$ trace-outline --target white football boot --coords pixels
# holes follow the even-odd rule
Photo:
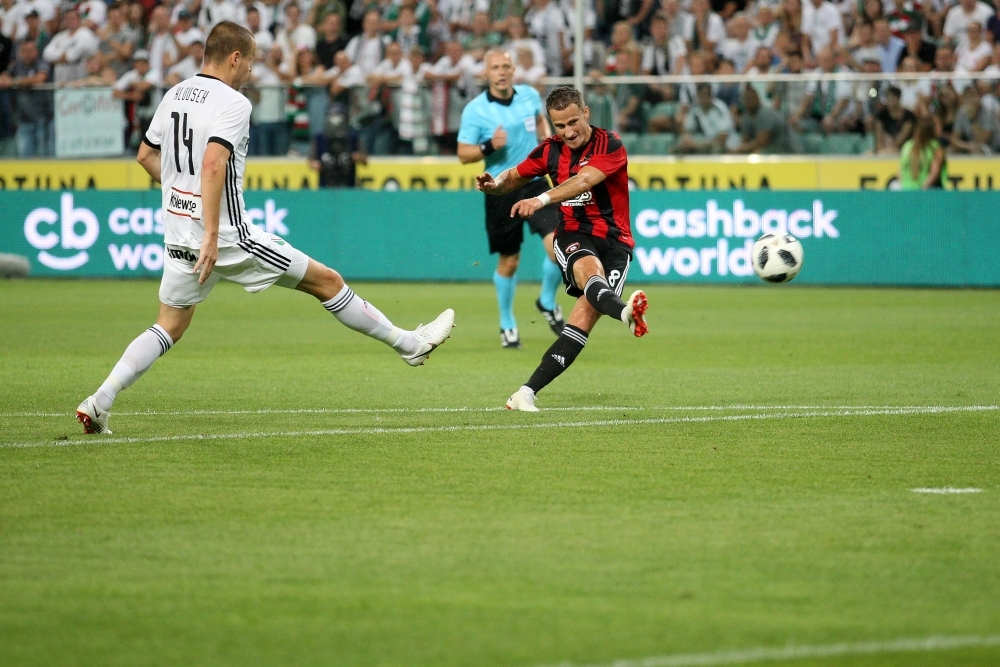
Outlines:
[[[633,293],[630,297],[623,312],[623,317],[634,336],[641,337],[649,331],[644,317],[648,307],[648,302],[645,293],[639,289]]]
[[[110,412],[99,409],[93,396],[90,396],[81,403],[78,407],[76,413],[77,420],[83,425],[85,434],[93,434],[102,433],[111,434],[112,432],[109,427]]]
[[[515,410],[531,412],[538,412],[539,410],[535,405],[535,392],[529,387],[523,386],[510,397],[506,403],[506,409],[511,410]]]
[[[433,321],[426,325],[421,324],[412,333],[420,344],[418,351],[412,355],[400,354],[401,358],[412,366],[418,366],[423,364],[433,351],[450,337],[454,322],[455,314],[453,309],[448,309],[443,312]]]

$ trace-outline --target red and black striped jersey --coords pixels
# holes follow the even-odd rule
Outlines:
[[[595,168],[606,174],[606,179],[590,190],[560,204],[560,222],[556,233],[575,231],[616,242],[630,249],[635,246],[630,227],[629,198],[626,151],[622,142],[616,133],[594,126],[591,138],[580,150],[572,150],[556,135],[542,142],[516,169],[522,178],[532,178],[548,174],[557,186],[575,175],[586,165]]]

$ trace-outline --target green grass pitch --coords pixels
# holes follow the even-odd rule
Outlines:
[[[1000,395],[1000,291],[650,287],[650,335],[637,341],[618,323],[601,321],[574,367],[539,396],[539,415],[497,410],[529,375],[553,337],[531,308],[538,286],[521,285],[516,306],[525,346],[519,353],[499,349],[492,285],[355,284],[355,289],[403,326],[412,327],[450,306],[458,313],[453,337],[423,368],[411,369],[385,347],[344,328],[307,296],[274,288],[256,296],[220,283],[181,342],[118,400],[110,437],[83,437],[70,412],[103,380],[128,343],[156,317],[156,282],[0,282],[0,665],[324,665],[400,667],[591,665],[725,665],[1000,665],[1000,413],[994,409]],[[844,655],[823,646],[902,640],[926,641],[933,650],[847,649]],[[790,646],[820,647],[795,659],[753,651]],[[912,488],[981,488],[979,493],[923,494]]]

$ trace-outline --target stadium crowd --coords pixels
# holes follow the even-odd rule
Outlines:
[[[163,89],[200,71],[206,35],[218,21],[233,20],[253,31],[258,47],[248,95],[255,104],[250,151],[258,155],[310,154],[344,164],[367,154],[453,154],[462,107],[482,90],[483,55],[491,48],[505,48],[516,64],[516,81],[546,90],[545,77],[573,74],[574,0],[294,0],[147,0],[109,4],[102,0],[0,0],[0,155],[44,156],[53,154],[53,87],[109,86],[126,104],[126,144],[136,148]],[[593,124],[619,131],[633,153],[898,153],[922,119],[933,123],[933,131],[920,134],[952,153],[989,154],[1000,150],[1000,19],[992,6],[978,0],[585,0],[584,55]],[[846,73],[938,72],[951,78],[870,82],[820,81],[763,82],[759,73]],[[616,76],[684,74],[708,77],[700,83],[614,84]],[[712,82],[717,74],[744,74],[744,83]],[[963,79],[968,72],[997,73],[997,81]]]

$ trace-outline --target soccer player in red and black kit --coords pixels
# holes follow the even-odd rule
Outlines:
[[[626,302],[620,299],[635,244],[630,229],[627,157],[623,144],[615,133],[589,125],[589,112],[579,91],[570,87],[558,87],[546,99],[546,110],[557,134],[543,142],[520,165],[504,172],[495,179],[487,173],[477,176],[477,188],[488,194],[504,194],[519,188],[539,176],[548,174],[557,186],[537,197],[516,202],[510,215],[527,218],[549,203],[560,203],[560,219],[555,232],[554,250],[569,295],[577,297],[577,301],[561,335],[547,351],[529,381],[510,397],[505,407],[513,410],[536,411],[535,394],[551,382],[573,362],[586,344],[589,333],[603,314],[627,324],[635,336],[640,338],[648,331],[644,317],[647,307],[646,295],[636,290]]]

